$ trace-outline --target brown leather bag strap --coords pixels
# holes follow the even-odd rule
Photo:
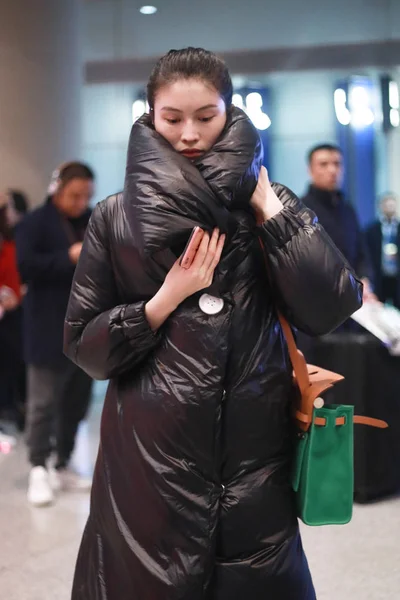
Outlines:
[[[385,421],[369,417],[364,416],[354,415],[353,420],[353,424],[361,424],[381,429],[388,428],[388,425]],[[320,426],[322,427],[326,426],[326,417],[315,417],[313,422],[316,426]],[[346,419],[343,415],[342,417],[337,417],[335,422],[336,426],[341,426],[346,424]]]
[[[292,330],[289,324],[283,315],[278,310],[278,316],[287,344],[289,354],[295,375],[298,387],[303,395],[310,386],[310,380],[306,361],[301,351],[299,351],[295,342]]]
[[[297,347],[292,330],[288,322],[281,313],[277,311],[278,316],[287,345],[289,354],[297,384],[300,392],[299,405],[294,407],[293,415],[297,422],[298,427],[306,432],[313,421],[316,426],[326,426],[326,418],[322,417],[313,417],[314,409],[314,400],[322,393],[344,378],[341,375],[307,364],[304,356]],[[361,424],[378,428],[387,428],[388,425],[385,421],[364,416],[353,415],[353,424]],[[260,237],[259,242],[261,247],[265,263],[267,275],[270,279],[270,270],[264,246]],[[345,417],[336,417],[336,425],[340,426],[346,423]]]
[[[388,423],[382,420],[374,418],[364,416],[354,415],[353,422],[356,424],[361,424],[374,427],[377,428],[382,428],[380,429],[388,428]]]
[[[298,386],[302,395],[306,392],[310,385],[310,381],[308,373],[307,364],[303,355],[298,349],[294,338],[292,330],[288,322],[278,310],[277,313],[287,345],[290,358]],[[261,238],[258,239],[261,247],[266,268],[267,274],[270,278],[270,269],[266,255],[265,248]]]

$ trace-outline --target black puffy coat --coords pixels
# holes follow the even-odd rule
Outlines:
[[[195,165],[174,151],[143,118],[133,128],[129,149],[125,192],[96,205],[75,277],[66,320],[65,352],[94,378],[111,379],[102,416],[100,447],[94,477],[90,513],[78,558],[72,600],[267,600],[310,600],[316,597],[302,548],[289,480],[291,368],[273,302],[277,302],[294,325],[313,335],[331,331],[360,306],[361,288],[354,274],[314,217],[286,187],[274,185],[285,208],[258,229],[248,206],[262,159],[258,135],[243,112],[235,110],[216,146]],[[198,224],[208,229],[218,226],[229,234],[210,294],[224,299],[222,311],[211,316],[199,308],[199,293],[185,300],[156,334],[150,329],[144,314],[145,303],[156,293],[193,227]],[[261,236],[269,256],[273,283],[268,285],[257,235]]]

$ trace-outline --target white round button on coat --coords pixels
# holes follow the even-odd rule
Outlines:
[[[208,294],[202,294],[199,300],[199,306],[202,311],[203,312],[208,315],[212,315],[217,314],[223,309],[224,305],[224,300],[221,298],[215,297]]]

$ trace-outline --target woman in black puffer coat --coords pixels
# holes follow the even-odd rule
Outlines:
[[[289,478],[291,454],[290,431],[291,367],[275,309],[278,305],[293,325],[309,334],[320,335],[333,330],[360,306],[361,284],[311,212],[283,185],[270,185],[265,170],[260,170],[262,154],[259,136],[244,112],[231,106],[232,86],[224,63],[205,50],[189,49],[169,52],[156,66],[148,85],[150,112],[133,126],[129,147],[125,191],[98,204],[93,214],[75,276],[65,326],[65,352],[93,378],[111,379],[103,411],[100,446],[93,482],[91,510],[79,552],[72,595],[73,600],[314,600],[315,594],[301,542]],[[191,268],[182,268],[177,261],[194,226],[199,226],[212,235],[205,235]],[[266,247],[272,280],[267,279],[258,237]]]

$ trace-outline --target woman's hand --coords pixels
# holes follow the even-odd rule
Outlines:
[[[19,306],[19,300],[16,294],[10,287],[6,286],[2,286],[0,289],[0,303],[4,311],[7,312],[14,310]]]
[[[283,205],[273,190],[271,186],[266,168],[263,165],[260,170],[259,179],[255,190],[250,201],[250,204],[254,210],[256,215],[257,223],[261,224],[274,216],[282,210]]]
[[[376,303],[380,303],[378,298],[377,297],[374,293],[371,286],[370,282],[368,278],[364,278],[362,279],[363,287],[363,303],[367,303],[369,302]]]
[[[213,280],[214,272],[220,260],[225,240],[225,235],[220,235],[219,229],[215,229],[211,237],[208,233],[205,233],[190,268],[183,268],[179,266],[179,259],[174,265],[168,274],[163,285],[167,293],[175,300],[178,306],[185,299],[195,293],[210,286]]]
[[[157,294],[146,304],[145,311],[147,319],[153,330],[157,330],[173,311],[188,297],[201,290],[210,286],[213,280],[214,272],[220,260],[225,240],[225,235],[220,235],[219,229],[215,229],[211,237],[208,233],[205,233],[196,254],[191,266],[187,268],[180,267],[180,259],[177,260],[169,272],[162,286]]]

